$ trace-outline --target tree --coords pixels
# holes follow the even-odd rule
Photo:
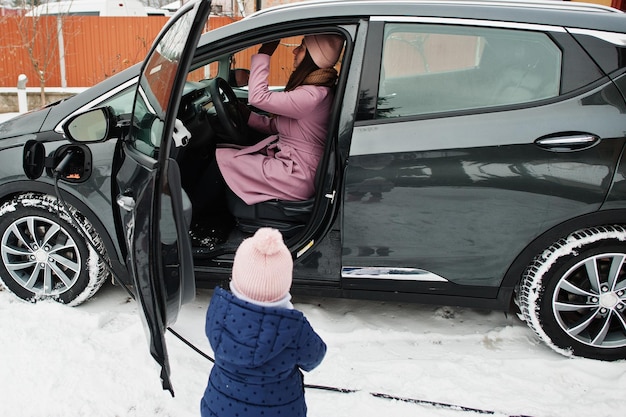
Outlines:
[[[47,15],[47,4],[43,5],[43,9],[36,9],[34,8],[42,2],[39,0],[14,0],[17,6],[31,13],[26,13],[19,18],[18,25],[18,29],[22,41],[22,45],[26,51],[30,62],[38,79],[40,88],[40,97],[42,106],[46,104],[45,85],[51,74],[49,72],[50,68],[55,62],[59,62],[59,49],[63,47],[63,22],[68,12],[51,15]]]

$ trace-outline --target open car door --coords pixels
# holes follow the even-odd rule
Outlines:
[[[171,146],[185,146],[185,128],[175,120],[187,72],[210,11],[211,0],[195,0],[183,5],[177,14],[170,19],[156,39],[143,65],[136,93],[128,136],[121,143],[121,154],[123,158],[117,174],[117,201],[124,238],[128,250],[127,267],[133,278],[136,296],[141,306],[149,339],[151,354],[161,367],[162,386],[173,394],[170,376],[168,356],[164,336],[167,326],[175,322],[181,305],[193,299],[195,292],[192,252],[188,232],[190,204],[181,186],[179,169],[175,160],[169,158]]]

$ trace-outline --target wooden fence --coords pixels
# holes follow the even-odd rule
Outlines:
[[[39,87],[39,78],[28,54],[28,45],[32,45],[33,56],[40,60],[40,68],[45,68],[45,87],[89,87],[143,60],[156,37],[168,18],[163,16],[129,17],[66,16],[59,21],[56,17],[45,16],[36,19],[16,16],[0,17],[0,87],[16,87],[19,74],[25,74],[28,78],[28,87]],[[209,20],[209,30],[234,22],[232,17],[212,16]],[[55,40],[59,23],[61,28],[60,36]]]

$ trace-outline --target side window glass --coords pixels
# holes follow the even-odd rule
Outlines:
[[[134,120],[135,133],[132,144],[140,152],[151,157],[156,158],[157,156],[156,152],[160,146],[161,136],[163,125],[162,119],[156,117],[154,109],[146,104],[150,101],[146,99],[144,90],[139,88],[135,102],[134,114],[135,122]]]
[[[98,104],[98,106],[109,106],[113,108],[116,114],[130,114],[132,110],[133,103],[135,91],[135,85],[127,88],[107,99]]]
[[[285,86],[293,70],[293,52],[295,48],[299,46],[302,40],[302,36],[295,36],[291,37],[280,37],[280,45],[273,54],[271,59],[270,72],[268,75],[268,80],[270,87],[279,89]],[[231,56],[230,67],[231,70],[249,70],[251,63],[251,57],[257,53],[261,44],[257,44],[236,52]],[[240,84],[233,80],[232,73],[229,76],[231,85]]]
[[[246,87],[248,79],[246,77],[249,73],[251,62],[251,57],[257,53],[262,44],[255,44],[238,50],[233,51],[231,54],[219,57],[213,61],[206,63],[190,72],[187,77],[187,81],[195,82],[205,80],[212,79],[219,76],[227,80],[232,87]],[[280,46],[273,54],[271,60],[270,72],[268,76],[268,80],[271,87],[279,89],[285,86],[293,70],[293,50],[300,45],[302,41],[302,36],[278,37],[280,41]],[[341,57],[335,68],[340,72],[341,62]]]
[[[545,33],[492,28],[407,24],[386,24],[384,39],[376,118],[391,118],[523,103],[558,96],[561,70],[561,51]]]

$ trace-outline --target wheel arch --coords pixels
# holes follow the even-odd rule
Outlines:
[[[500,287],[498,298],[507,297],[510,310],[516,309],[514,301],[516,287],[520,282],[524,272],[536,256],[552,245],[556,241],[569,235],[577,230],[590,227],[608,225],[613,224],[626,225],[626,210],[622,209],[612,209],[586,214],[559,224],[553,227],[536,238],[520,252],[507,271]]]
[[[114,275],[123,280],[124,283],[131,283],[122,259],[119,246],[115,242],[109,231],[90,207],[66,189],[60,189],[64,200],[88,218],[90,222],[102,240],[108,255]],[[16,181],[0,185],[0,205],[19,195],[27,193],[35,193],[56,196],[54,185],[36,181]]]

